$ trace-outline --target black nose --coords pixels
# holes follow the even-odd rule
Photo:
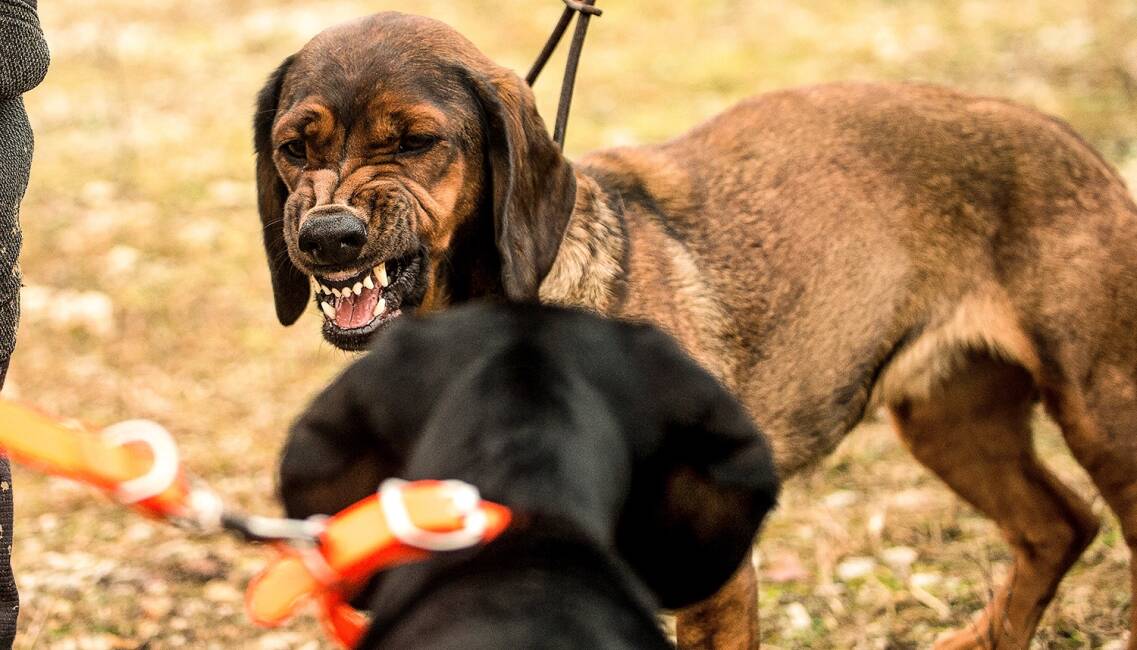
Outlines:
[[[364,223],[347,212],[332,212],[312,216],[306,220],[299,230],[298,244],[301,251],[310,256],[319,264],[346,264],[355,260],[366,243],[367,229]]]

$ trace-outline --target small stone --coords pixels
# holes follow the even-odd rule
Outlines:
[[[262,635],[258,640],[257,647],[261,650],[288,650],[295,647],[301,641],[301,637],[297,633],[291,632],[276,632]]]
[[[918,552],[913,548],[905,546],[897,546],[882,550],[880,554],[883,561],[892,569],[898,571],[907,571],[918,557]]]
[[[911,583],[916,586],[922,588],[926,588],[934,586],[938,584],[942,581],[942,577],[938,574],[930,573],[914,573],[910,579]]]
[[[783,583],[801,580],[808,578],[809,574],[797,555],[793,553],[777,553],[766,560],[762,580],[777,583]]]
[[[784,611],[787,617],[788,626],[789,630],[796,632],[807,630],[812,626],[812,618],[805,607],[800,602],[793,602],[786,606]]]
[[[856,579],[863,578],[872,573],[876,566],[876,562],[873,558],[867,557],[853,557],[845,560],[836,566],[836,575],[843,581],[847,582]]]
[[[859,497],[856,492],[849,490],[838,490],[827,495],[822,499],[822,503],[828,508],[833,509],[842,509],[852,505],[858,501]]]
[[[884,512],[877,512],[870,516],[867,522],[866,527],[867,531],[872,539],[879,541],[881,538],[885,524],[885,516]]]
[[[174,601],[171,597],[163,596],[142,598],[140,606],[143,613],[148,619],[157,620],[163,620],[174,610]]]
[[[236,602],[242,600],[242,593],[227,582],[220,580],[212,580],[205,585],[203,589],[203,597],[207,600],[215,603],[228,602]]]

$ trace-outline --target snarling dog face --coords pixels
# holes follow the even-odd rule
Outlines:
[[[503,295],[515,300],[535,300],[539,283],[551,266],[575,197],[575,179],[536,111],[531,91],[515,74],[492,63],[461,35],[435,20],[393,13],[382,13],[326,30],[281,64],[259,94],[254,122],[259,207],[278,317],[286,326],[300,317],[314,288],[316,306],[325,316],[324,336],[343,349],[361,349],[372,334],[407,310],[439,308],[452,301],[480,295]]]

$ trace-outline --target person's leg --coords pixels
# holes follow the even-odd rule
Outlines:
[[[10,464],[7,456],[0,456],[0,648],[9,648],[14,644],[19,608],[19,597],[11,565],[12,538],[11,533],[13,526],[13,497]],[[0,367],[6,367],[8,363],[4,362]],[[5,374],[0,369],[0,378]]]
[[[11,474],[8,458],[0,453],[0,649],[11,648],[14,643],[19,609],[19,597],[11,565],[13,518],[13,498]],[[5,224],[4,214],[0,214],[0,396],[3,390],[11,354],[15,345],[15,336],[19,313],[19,290],[21,282],[16,260],[20,246],[19,230],[13,224]]]
[[[21,241],[18,225],[18,207],[27,179],[28,168],[30,164],[30,130],[20,99],[0,103],[0,172],[12,173],[6,180],[0,180],[0,391],[2,391],[11,355],[15,347],[16,330],[19,317],[19,294],[21,279],[17,262]],[[11,565],[11,556],[13,525],[13,498],[10,465],[7,457],[0,454],[0,649],[11,648],[14,643],[19,607],[19,598]],[[12,140],[19,140],[22,133],[27,135],[26,149],[12,147]]]
[[[32,131],[20,96],[38,85],[46,73],[49,61],[49,52],[38,21],[36,0],[0,0],[0,59],[5,65],[0,66],[0,389],[3,384],[9,359],[15,346],[20,277],[17,261],[20,249],[19,206],[28,182],[33,146]],[[11,475],[7,458],[0,457],[0,648],[10,648],[14,642],[19,605],[18,595],[11,566],[13,508]]]
[[[0,453],[0,648],[11,648],[14,643],[19,607],[19,598],[11,565],[12,532],[13,528],[13,499],[11,473],[8,457]],[[12,229],[7,232],[0,232],[0,394],[2,394],[14,342],[16,323],[18,319],[18,293],[20,281],[15,259],[19,249],[18,230]]]

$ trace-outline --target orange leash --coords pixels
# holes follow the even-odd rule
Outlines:
[[[77,424],[64,424],[32,408],[6,400],[0,400],[0,445],[12,459],[45,472],[93,485],[111,493],[118,500],[152,517],[179,518],[190,514],[189,503],[205,494],[200,492],[192,497],[194,491],[179,466],[176,446],[167,431],[159,425],[145,420],[129,420],[104,429],[102,436],[93,435]]]
[[[241,515],[225,511],[218,496],[198,481],[190,481],[180,466],[176,445],[167,430],[150,421],[132,420],[106,428],[99,437],[76,425],[63,423],[26,406],[0,399],[0,446],[15,460],[48,473],[94,485],[148,516],[162,518],[194,532],[232,531],[251,541],[275,542],[279,554],[248,586],[245,605],[250,618],[259,625],[276,626],[287,620],[305,600],[315,600],[328,633],[349,648],[359,643],[369,620],[346,603],[374,574],[388,568],[427,559],[432,553],[463,549],[493,541],[508,525],[512,515],[507,507],[481,500],[476,487],[457,481],[385,481],[376,494],[362,500],[331,517],[301,520]]]
[[[314,597],[322,609],[324,621],[331,634],[350,647],[356,645],[366,628],[367,620],[345,602],[373,575],[388,568],[426,559],[434,552],[463,549],[492,541],[508,526],[511,514],[505,506],[481,500],[475,487],[456,481],[418,481],[409,483],[389,478],[376,494],[358,502],[325,521],[315,546],[292,545],[283,548],[280,556],[249,584],[246,597],[246,608],[252,621],[265,626],[277,625],[288,619],[305,599]]]

